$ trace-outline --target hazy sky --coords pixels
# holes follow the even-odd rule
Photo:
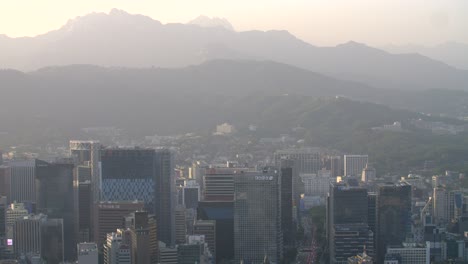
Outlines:
[[[108,12],[112,8],[124,9],[128,12],[144,14],[162,22],[186,22],[202,14],[227,18],[238,31],[254,29],[266,30],[271,29],[286,29],[300,38],[314,44],[323,45],[333,45],[351,40],[368,43],[372,45],[397,44],[436,44],[448,41],[468,42],[468,0],[183,0],[16,0],[0,0],[0,34],[5,34],[13,37],[37,35],[62,26],[69,19],[92,12]]]

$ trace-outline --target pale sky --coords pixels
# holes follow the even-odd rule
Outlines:
[[[164,23],[173,22],[186,22],[200,15],[223,17],[229,20],[237,31],[256,29],[262,30],[283,29],[310,43],[318,45],[334,45],[352,40],[372,45],[401,44],[416,44],[433,45],[448,41],[468,42],[468,0],[182,0],[36,0],[0,0],[0,33],[13,37],[38,35],[60,27],[66,23],[68,19],[94,12],[108,12],[113,8],[121,9],[130,13],[147,15]]]

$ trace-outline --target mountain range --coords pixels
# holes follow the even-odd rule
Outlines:
[[[277,30],[235,32],[227,21],[220,19],[212,20],[202,17],[187,24],[165,24],[146,16],[129,14],[121,10],[114,9],[109,13],[93,13],[71,20],[59,29],[34,37],[12,38],[0,34],[0,67],[29,71],[53,65],[88,64],[118,67],[153,67],[176,68],[199,64],[214,59],[273,61],[288,64],[335,78],[359,82],[376,88],[399,90],[458,89],[468,89],[468,71],[458,69],[417,54],[392,54],[355,42],[350,42],[333,47],[318,47],[305,42],[285,31]]]

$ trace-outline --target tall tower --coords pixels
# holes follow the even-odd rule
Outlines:
[[[155,213],[157,218],[158,228],[158,235],[159,239],[168,245],[175,245],[175,217],[174,213],[175,207],[175,190],[174,167],[174,158],[172,152],[167,149],[157,149],[155,155],[155,163],[156,175],[155,173],[156,196]]]
[[[10,162],[9,165],[11,168],[11,179],[10,184],[11,192],[10,190],[11,197],[9,197],[9,201],[15,201],[19,203],[27,203],[25,202],[35,203],[36,195],[36,182],[35,178],[36,174],[35,168],[36,160],[19,160]]]
[[[294,208],[293,199],[293,175],[294,161],[285,159],[286,160],[281,160],[280,166],[281,198],[281,222],[283,238],[283,243],[285,247],[294,247],[294,241],[295,225],[293,219],[293,206]]]
[[[66,261],[71,261],[76,259],[76,246],[77,242],[76,237],[78,229],[77,220],[76,196],[74,186],[74,166],[72,163],[60,162],[51,163],[39,160],[36,160],[36,175],[37,211],[51,218],[63,219],[63,224],[65,247],[65,252],[64,256]]]
[[[272,261],[276,263],[281,263],[283,256],[283,250],[281,226],[281,206],[280,202],[281,192],[281,183],[279,173],[266,170],[262,172],[247,172],[236,175],[235,180],[234,222],[235,258],[236,262],[244,261],[248,263],[252,262],[260,264],[266,255]]]
[[[330,263],[339,263],[346,262],[348,258],[356,255],[362,252],[366,249],[369,255],[373,255],[373,234],[368,225],[368,204],[367,189],[358,187],[352,187],[342,183],[332,183],[330,186],[330,192],[327,207],[327,231],[330,254]]]
[[[100,189],[101,185],[100,168],[99,164],[100,162],[100,156],[101,144],[97,141],[89,141],[71,140],[69,144],[70,150],[70,154],[76,159],[77,165],[89,164],[91,171],[92,198],[93,203],[100,201]]]
[[[392,245],[400,245],[405,241],[407,234],[411,234],[411,209],[412,189],[410,185],[404,182],[396,184],[391,184],[382,186],[378,189],[377,204],[377,248],[377,259],[379,263],[382,262],[385,256],[387,246]]]

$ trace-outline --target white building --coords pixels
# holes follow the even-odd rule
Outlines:
[[[235,132],[235,127],[232,125],[228,123],[224,123],[220,125],[217,125],[216,129],[216,133],[215,134],[225,135],[226,134],[231,134]]]
[[[327,196],[330,187],[330,183],[333,181],[331,176],[331,172],[327,170],[321,170],[316,174],[304,173],[300,174],[300,176],[304,185],[304,194],[307,196],[318,196],[323,197]]]
[[[344,155],[344,176],[359,176],[362,174],[362,170],[365,168],[368,163],[368,155]]]
[[[104,245],[104,264],[131,264],[132,262],[131,251],[131,247],[125,243],[123,235],[124,230],[117,229],[117,233],[111,233],[107,234],[106,242]]]
[[[376,180],[376,169],[367,165],[366,166],[362,171],[361,180],[361,181],[365,183],[372,182]]]
[[[430,264],[430,242],[426,242],[426,246],[419,247],[414,243],[403,243],[403,247],[387,247],[387,254],[393,254],[401,256],[401,263],[406,264]]]

